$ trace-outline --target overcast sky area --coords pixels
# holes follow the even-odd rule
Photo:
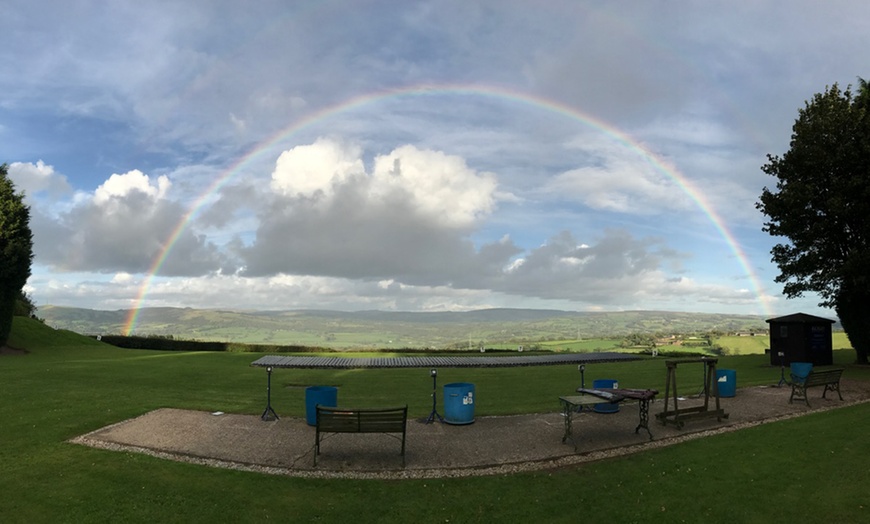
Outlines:
[[[0,158],[30,207],[36,257],[26,290],[38,304],[113,310],[147,305],[204,308],[438,311],[504,307],[586,311],[653,310],[772,315],[802,312],[835,318],[814,295],[788,300],[783,295],[769,251],[777,240],[762,231],[764,217],[754,208],[763,187],[777,183],[761,171],[767,155],[787,152],[793,123],[806,100],[835,82],[843,87],[869,77],[870,3],[850,1],[472,1],[66,1],[14,0],[4,2],[0,52]]]

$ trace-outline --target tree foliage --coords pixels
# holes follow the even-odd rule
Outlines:
[[[22,290],[21,290],[15,302],[13,316],[19,316],[37,319],[37,307],[31,296]]]
[[[843,91],[835,84],[805,103],[794,125],[789,149],[782,157],[769,155],[762,171],[777,178],[775,191],[764,188],[757,206],[768,218],[762,229],[773,236],[786,238],[787,242],[777,244],[771,249],[772,259],[781,270],[775,281],[784,284],[784,294],[790,298],[802,296],[806,292],[815,292],[821,297],[820,306],[834,308],[861,362],[866,362],[870,346],[870,85],[860,78],[857,94],[850,87]]]
[[[3,163],[0,167],[0,346],[5,345],[8,338],[17,301],[31,273],[31,265],[33,257],[33,239],[29,224],[30,218],[29,209],[24,203],[22,194],[16,193],[14,185],[8,177],[7,165]]]

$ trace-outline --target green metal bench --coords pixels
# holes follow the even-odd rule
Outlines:
[[[321,442],[324,433],[383,433],[401,440],[402,467],[405,467],[405,450],[407,415],[407,406],[386,408],[354,408],[332,407],[316,405],[316,435],[314,459],[314,465],[317,466],[317,457],[320,453]],[[397,434],[401,434],[400,438]]]
[[[824,386],[822,398],[826,398],[827,391],[836,391],[840,400],[844,400],[840,392],[840,379],[844,369],[842,368],[834,368],[821,370],[814,369],[804,378],[792,374],[792,392],[789,401],[790,404],[795,399],[803,399],[809,407],[810,405],[807,398],[807,389],[813,387],[820,386]]]

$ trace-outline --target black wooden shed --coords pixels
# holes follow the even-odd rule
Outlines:
[[[793,362],[807,362],[817,365],[831,365],[833,361],[832,326],[835,321],[828,319],[802,313],[798,313],[766,320],[770,327],[770,365],[789,365]]]

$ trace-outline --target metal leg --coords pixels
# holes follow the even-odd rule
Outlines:
[[[437,372],[434,368],[429,372],[433,379],[432,406],[432,410],[426,421],[427,424],[432,423],[437,418],[439,422],[444,423],[442,416],[437,412]]]
[[[562,400],[564,421],[564,431],[562,443],[564,443],[570,438],[576,452],[577,446],[575,439],[574,441],[573,434],[572,421],[575,408],[571,403]]]
[[[261,416],[261,420],[265,421],[278,420],[278,416],[274,410],[271,406],[271,378],[272,368],[267,366],[267,404],[265,410]]]
[[[639,423],[635,430],[636,435],[642,427],[648,432],[650,440],[653,440],[653,437],[649,428],[649,399],[639,399]]]

